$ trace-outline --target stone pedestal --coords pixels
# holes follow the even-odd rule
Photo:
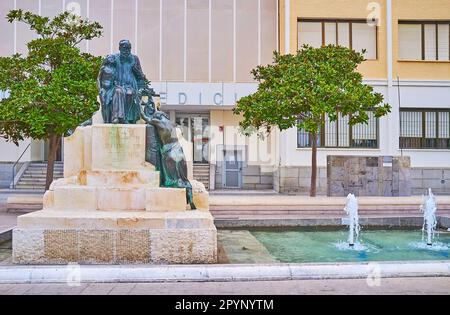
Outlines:
[[[150,163],[145,162],[145,125],[94,125],[89,127],[79,128],[72,136],[65,139],[64,178],[54,181],[44,196],[44,210],[19,216],[17,226],[13,232],[13,262],[20,264],[66,264],[72,262],[87,264],[116,264],[165,263],[170,264],[215,263],[217,256],[217,232],[209,209],[208,194],[201,186],[194,182],[194,201],[198,203],[199,210],[192,211],[186,203],[185,189],[159,188],[159,174]]]

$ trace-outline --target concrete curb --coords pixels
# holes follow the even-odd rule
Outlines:
[[[90,266],[69,265],[53,266],[0,266],[0,284],[71,283],[75,282],[88,283],[125,283],[129,282],[138,283],[161,282],[210,282],[296,280],[319,279],[350,279],[365,278],[369,279],[407,277],[450,277],[450,262],[445,261],[433,262],[398,262],[323,264],[270,264],[264,265],[260,264],[218,265],[154,265],[148,266],[140,265],[106,266],[102,265]]]

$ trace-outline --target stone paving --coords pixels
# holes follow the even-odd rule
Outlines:
[[[238,282],[205,282],[153,283],[100,283],[82,284],[78,286],[70,286],[63,284],[0,284],[0,295],[93,295],[97,294],[103,295],[210,295],[294,295],[315,294],[328,295],[339,294],[390,295],[394,294],[421,295],[435,294],[440,295],[450,295],[450,278],[446,277],[438,278],[399,278],[381,279],[379,286],[369,286],[366,279],[309,280],[273,281]]]
[[[227,260],[230,263],[236,264],[247,263],[275,263],[279,262],[276,258],[272,256],[264,246],[247,230],[218,230],[218,243],[223,246]],[[220,259],[218,263],[221,263]]]

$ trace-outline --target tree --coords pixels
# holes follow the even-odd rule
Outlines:
[[[18,54],[8,57],[0,57],[0,90],[9,91],[9,97],[0,101],[0,135],[8,141],[13,141],[17,146],[19,141],[25,138],[42,139],[48,139],[49,143],[46,189],[48,189],[53,179],[53,170],[60,137],[91,117],[98,108],[96,79],[101,62],[100,58],[81,52],[77,45],[84,40],[89,40],[101,36],[103,27],[98,23],[84,20],[66,11],[52,19],[20,10],[13,10],[8,13],[7,18],[10,23],[17,21],[27,24],[31,30],[37,34],[37,38],[27,43],[28,51],[27,57]]]
[[[349,115],[349,125],[368,122],[368,111],[373,111],[376,117],[380,117],[390,112],[390,106],[383,103],[383,96],[379,93],[374,93],[372,87],[362,83],[362,76],[357,70],[358,65],[365,60],[363,54],[344,47],[331,45],[315,48],[306,45],[294,55],[290,54],[282,55],[274,51],[274,59],[272,64],[265,66],[258,66],[252,72],[255,79],[259,84],[256,92],[239,100],[234,110],[234,114],[244,116],[239,125],[247,136],[253,129],[260,133],[270,133],[273,127],[278,127],[281,131],[294,127],[301,128],[310,134],[312,146],[312,168],[310,196],[314,197],[316,193],[318,133],[324,124],[324,117],[328,115],[329,121],[336,121],[339,113],[344,116]]]

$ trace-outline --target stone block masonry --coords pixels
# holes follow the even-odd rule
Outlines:
[[[280,193],[286,194],[305,195],[309,195],[310,189],[311,167],[295,166],[290,166],[288,167],[279,167],[273,174],[274,190]],[[319,166],[317,174],[317,195],[325,195],[327,190],[326,178],[326,168]]]
[[[242,174],[241,172],[242,180],[242,189],[247,190],[261,190],[274,189],[274,177],[273,172],[265,172],[260,165],[244,165],[242,168]],[[215,189],[221,189],[226,188],[226,184],[223,180],[223,172],[224,170],[223,165],[217,164],[215,170]]]
[[[402,157],[382,156],[376,157],[354,156],[327,156],[327,196],[345,196],[350,193],[360,196],[411,196],[410,164],[410,157]]]
[[[419,195],[426,194],[428,188],[431,188],[434,194],[441,195],[450,195],[450,168],[411,168],[411,187],[413,195]]]

